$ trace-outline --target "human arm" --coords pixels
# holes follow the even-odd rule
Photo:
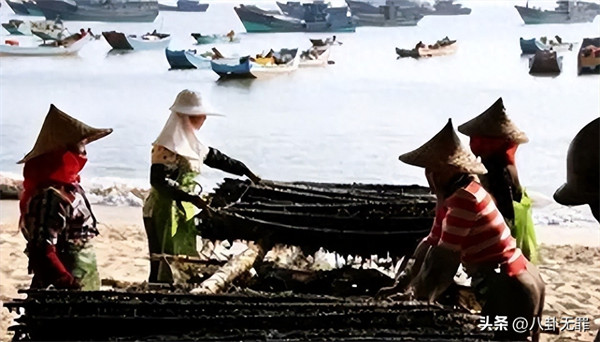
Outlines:
[[[415,298],[432,302],[436,300],[448,287],[452,282],[460,263],[460,252],[448,248],[441,245],[430,248],[424,260],[422,269],[416,276],[412,283],[413,291]]]
[[[225,172],[231,173],[240,176],[245,175],[255,183],[260,182],[261,179],[257,176],[242,162],[232,158],[226,155],[218,150],[214,148],[210,147],[209,151],[203,163],[210,167],[219,169]]]

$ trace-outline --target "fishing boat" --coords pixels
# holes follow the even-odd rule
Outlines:
[[[429,57],[449,55],[455,53],[457,49],[457,45],[456,40],[451,40],[447,37],[437,41],[435,44],[427,45],[421,42],[417,43],[413,49],[404,49],[396,48],[396,52],[399,58],[411,57],[414,58]]]
[[[456,0],[436,0],[433,6],[434,10],[428,13],[423,13],[426,15],[469,15],[472,9],[464,7],[460,4],[453,3]]]
[[[169,44],[172,37],[168,34],[154,32],[145,34],[140,36],[134,35],[126,35],[122,32],[110,31],[102,32],[102,34],[111,47],[116,50],[137,50],[160,49],[165,49]]]
[[[83,36],[80,34],[75,34],[60,41],[34,46],[25,46],[4,44],[0,45],[0,55],[11,56],[50,56],[73,55],[77,54],[82,47],[90,41],[90,39],[87,35]]]
[[[539,8],[530,8],[527,2],[526,6],[515,6],[518,12],[525,24],[545,24],[560,23],[564,24],[573,23],[579,23],[592,22],[597,15],[600,14],[600,4],[582,1],[562,0],[557,2],[557,7],[553,10],[543,10]]]
[[[520,45],[522,53],[523,54],[535,54],[536,52],[548,49],[548,47],[540,41],[535,38],[527,39],[523,39],[521,36],[520,41]]]
[[[281,11],[286,15],[295,18],[304,20],[308,17],[316,17],[331,14],[344,18],[347,14],[348,10],[348,6],[337,7],[333,7],[321,0],[318,0],[311,3],[302,4],[301,2],[295,1],[289,1],[285,3],[280,2],[276,2]]]
[[[394,4],[387,5],[379,6],[377,13],[370,13],[353,11],[352,15],[359,26],[379,26],[383,27],[406,26],[416,26],[420,20],[425,16],[417,11],[409,10],[404,10]]]
[[[159,13],[157,0],[145,0],[141,1],[127,0],[106,0],[102,2],[83,1],[65,0],[43,0],[38,3],[38,6],[48,20],[53,20],[58,17],[62,20],[67,21],[71,20],[76,21],[124,22],[153,22]]]
[[[590,73],[600,74],[600,37],[598,38],[584,38],[581,44],[581,47],[578,53],[578,75]]]
[[[279,14],[270,13],[253,6],[240,5],[234,9],[248,33],[266,32],[355,32],[355,25],[351,18],[347,17],[346,12],[342,15],[334,10],[327,9],[319,15],[308,15],[303,20]],[[309,7],[317,5],[311,4],[304,4]]]
[[[206,69],[210,68],[212,58],[207,56],[204,54],[198,54],[196,50],[173,50],[165,49],[166,56],[170,66],[170,70],[193,69]]]
[[[325,66],[329,64],[329,60],[331,48],[322,49],[318,47],[311,47],[309,50],[305,51],[300,54],[300,58],[299,67],[320,67]]]
[[[206,44],[219,43],[239,43],[241,39],[239,37],[235,37],[235,33],[231,30],[230,33],[223,35],[212,34],[210,35],[204,35],[200,33],[191,33],[191,35],[196,41],[198,45]]]
[[[282,49],[277,52],[271,52],[264,57],[258,56],[255,58],[248,56],[237,58],[225,58],[211,61],[211,67],[213,71],[223,78],[265,78],[276,75],[289,73],[297,70],[299,66],[299,56],[298,49]]]
[[[206,12],[210,4],[204,3],[199,3],[198,1],[188,0],[178,0],[175,6],[158,3],[158,7],[160,11],[168,11],[191,12]]]
[[[533,75],[557,75],[561,73],[562,69],[562,62],[563,56],[557,56],[556,51],[544,50],[535,53],[535,55],[529,59],[529,73]]]

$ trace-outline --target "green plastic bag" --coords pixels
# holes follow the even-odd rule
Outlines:
[[[538,248],[535,229],[532,216],[532,202],[524,189],[522,197],[520,202],[513,201],[515,220],[511,228],[511,232],[517,241],[517,245],[522,251],[525,256],[533,263],[538,263]]]

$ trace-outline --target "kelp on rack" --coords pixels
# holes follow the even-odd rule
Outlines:
[[[201,212],[199,228],[202,237],[215,240],[234,239],[255,240],[266,239],[274,243],[281,243],[298,246],[309,253],[322,248],[345,255],[387,255],[399,256],[410,254],[420,239],[427,235],[433,222],[435,200],[427,188],[413,185],[409,186],[368,184],[350,184],[299,182],[281,182],[265,181],[255,185],[245,181],[226,179],[210,196],[211,205],[215,210]]]

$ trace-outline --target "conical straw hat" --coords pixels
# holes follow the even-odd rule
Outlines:
[[[442,169],[452,165],[463,172],[475,174],[483,174],[487,173],[485,166],[469,151],[463,147],[453,128],[450,118],[444,128],[431,139],[420,147],[413,151],[404,154],[399,157],[400,160],[408,164],[426,168],[437,169]]]
[[[51,104],[47,115],[41,129],[33,149],[21,160],[17,163],[24,163],[33,158],[43,154],[65,148],[83,141],[87,144],[103,137],[111,133],[113,129],[100,129],[91,127],[63,112]]]
[[[518,144],[522,144],[528,142],[529,140],[525,133],[520,130],[508,117],[506,113],[502,98],[501,97],[485,111],[481,114],[469,121],[459,126],[458,127],[458,131],[468,136],[475,136],[495,138],[506,138]]]

